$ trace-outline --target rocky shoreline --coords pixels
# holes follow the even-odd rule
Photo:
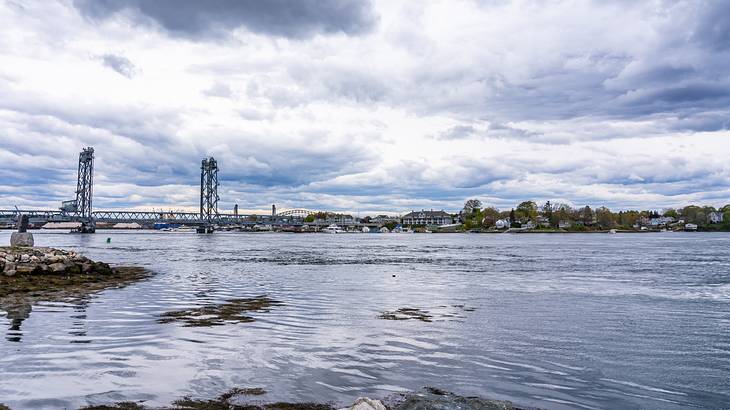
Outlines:
[[[331,403],[301,402],[296,403],[284,402],[268,402],[262,399],[267,393],[263,388],[235,388],[213,399],[194,399],[186,397],[176,400],[168,407],[148,407],[142,402],[133,402],[129,401],[110,404],[91,405],[79,408],[81,410],[238,410],[335,410],[339,408]],[[360,397],[351,405],[339,410],[537,410],[528,408],[516,407],[509,401],[487,399],[471,396],[462,396],[433,387],[426,387],[418,391],[393,394],[380,400],[366,397]],[[0,404],[0,410],[9,410],[11,409]]]
[[[11,277],[17,274],[31,274],[35,275],[46,274],[68,275],[93,273],[98,274],[109,274],[113,271],[108,264],[101,262],[95,262],[72,251],[51,248],[33,247],[0,247],[0,271],[6,276]]]
[[[41,300],[54,300],[68,296],[80,296],[108,288],[122,286],[150,276],[150,271],[136,267],[112,267],[106,263],[94,261],[75,252],[51,248],[19,247],[0,247],[0,301],[9,298],[19,298]]]

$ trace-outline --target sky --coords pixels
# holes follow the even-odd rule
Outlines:
[[[373,213],[401,213],[416,209],[459,210],[467,198],[479,198],[484,204],[508,210],[525,199],[625,209],[659,209],[690,204],[722,206],[730,200],[730,1],[546,1],[253,0],[22,0],[0,0],[0,208],[58,208],[60,201],[74,198],[78,154],[84,146],[95,147],[94,209],[197,209],[201,159],[213,155],[220,165],[219,209],[268,212],[271,207]]]

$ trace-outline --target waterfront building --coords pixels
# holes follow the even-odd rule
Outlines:
[[[413,211],[407,214],[402,217],[402,224],[408,226],[444,225],[451,224],[453,223],[453,219],[451,215],[442,210],[438,211],[429,210],[431,211],[421,210],[423,211],[417,212]]]
[[[708,222],[711,224],[715,224],[722,223],[724,220],[724,216],[722,212],[710,212],[708,216]]]
[[[371,218],[370,221],[375,224],[382,225],[389,222],[399,222],[399,219],[396,217],[385,215],[378,215],[376,216]]]

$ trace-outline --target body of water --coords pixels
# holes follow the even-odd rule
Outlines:
[[[182,396],[215,397],[233,387],[263,387],[268,401],[318,401],[347,405],[359,396],[381,397],[430,385],[461,394],[511,400],[519,405],[549,408],[683,409],[688,408],[730,408],[730,234],[676,233],[636,234],[431,234],[288,234],[100,232],[94,235],[35,233],[36,244],[77,250],[88,257],[118,265],[144,265],[156,274],[148,280],[65,303],[38,303],[21,313],[0,305],[0,323],[5,333],[0,340],[0,400],[14,409],[56,409],[136,399],[163,406]],[[251,321],[207,327],[187,327],[181,322],[159,323],[163,313],[264,296],[281,303],[250,313]],[[389,312],[407,320],[386,320]],[[9,242],[9,232],[2,232],[0,242]]]

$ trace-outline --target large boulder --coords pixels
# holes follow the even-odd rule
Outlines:
[[[67,266],[63,263],[57,262],[59,263],[55,263],[48,265],[49,269],[54,273],[61,273],[65,272]]]
[[[380,400],[376,400],[365,397],[360,397],[354,402],[352,406],[340,410],[387,410],[387,408]]]
[[[26,232],[13,232],[11,235],[10,245],[13,247],[33,247],[34,243],[33,234]]]

